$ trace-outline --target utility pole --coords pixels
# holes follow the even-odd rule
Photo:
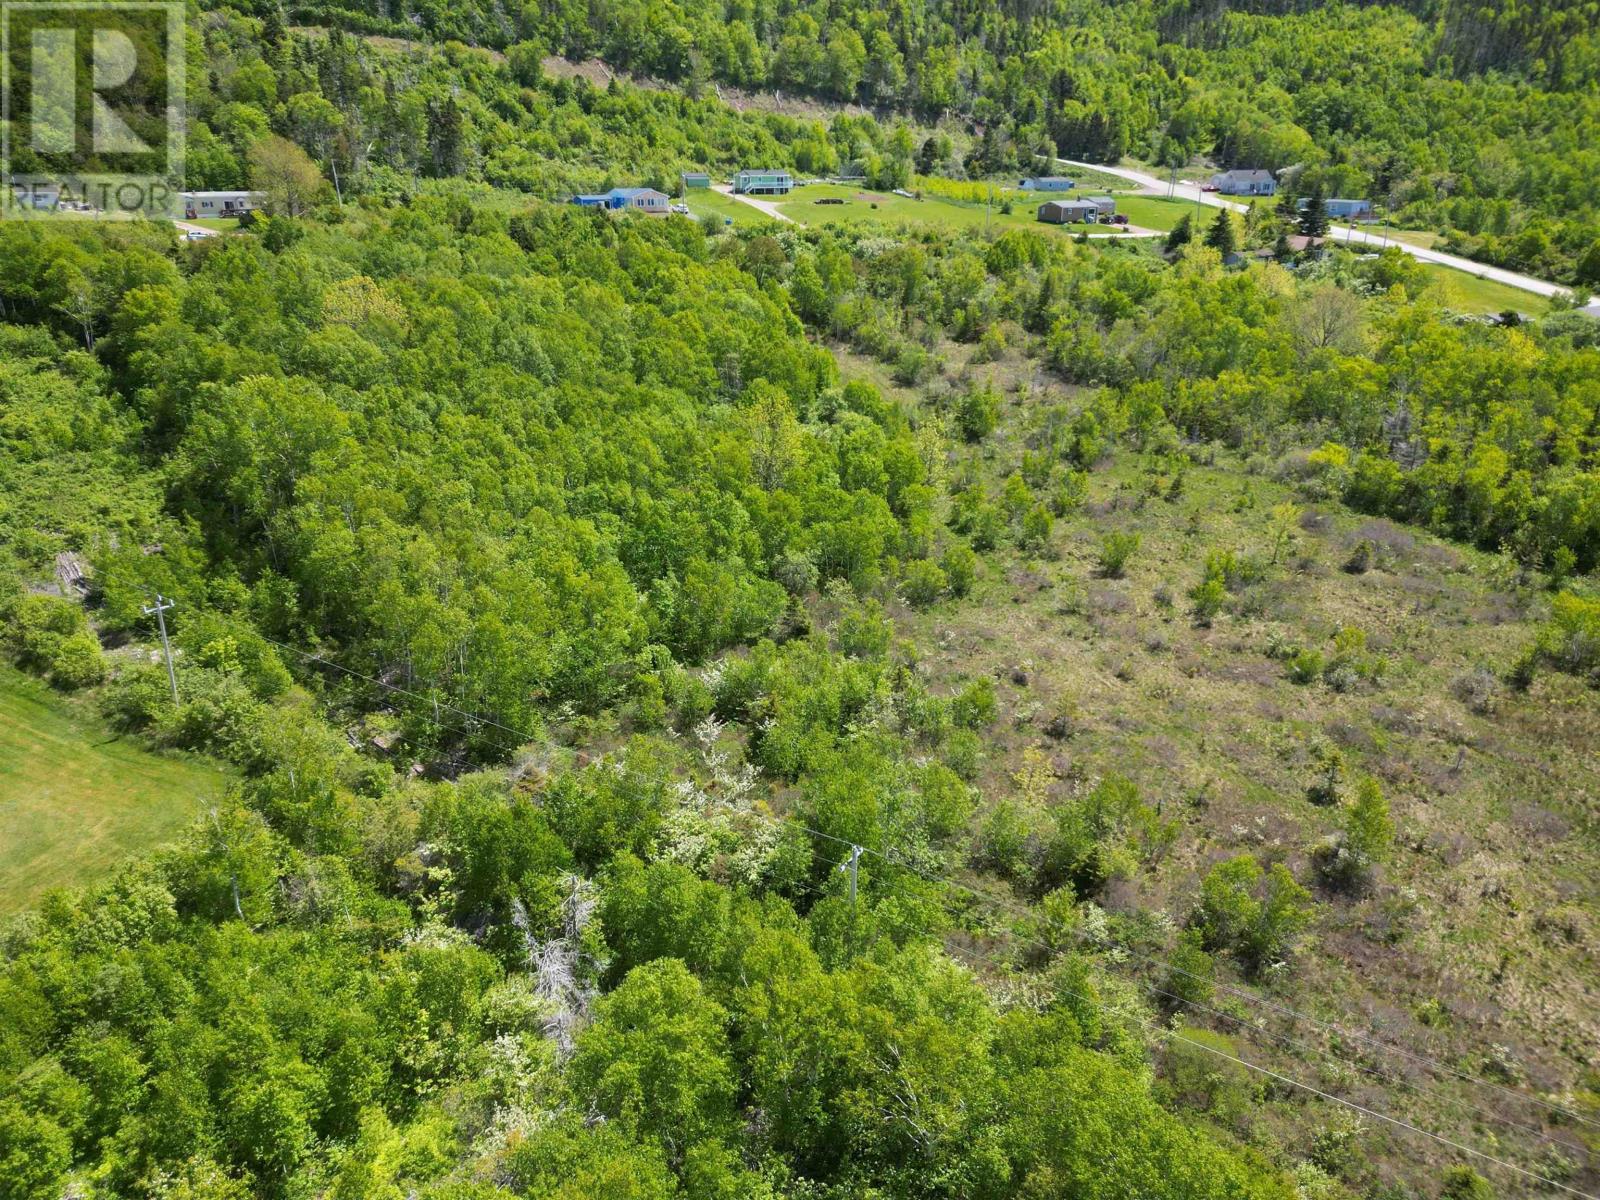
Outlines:
[[[163,613],[175,607],[175,602],[162,596],[157,591],[155,606],[143,606],[142,611],[145,616],[155,615],[157,619],[174,706],[179,707],[180,703],[173,659]]]
[[[853,907],[856,901],[858,874],[858,861],[863,852],[863,848],[852,844],[849,860],[839,865],[839,871],[849,873],[849,897]]]

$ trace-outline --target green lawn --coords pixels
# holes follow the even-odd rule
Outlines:
[[[194,759],[157,755],[81,712],[42,685],[9,668],[0,668],[0,917],[25,908],[49,888],[87,883],[124,857],[172,838],[223,788],[226,776],[217,768]]]
[[[193,219],[188,223],[219,232],[229,232],[236,231],[239,227],[239,219],[234,217],[216,218],[207,218],[203,217]]]
[[[1527,315],[1543,314],[1548,308],[1548,301],[1539,295],[1437,264],[1424,264],[1425,269],[1438,285],[1442,302],[1448,307],[1466,312],[1479,313],[1499,313],[1510,309]]]
[[[737,225],[746,225],[766,222],[769,218],[752,207],[728,195],[709,189],[692,189],[683,201],[689,208],[692,216],[697,219],[709,214],[714,215],[720,219],[729,218]]]
[[[1176,227],[1186,213],[1191,215],[1198,229],[1205,230],[1215,218],[1216,210],[1197,205],[1191,202],[1149,196],[1118,194],[1116,198],[1118,211],[1127,215],[1132,224],[1165,233]]]
[[[1066,194],[1039,194],[1013,201],[1012,212],[1006,213],[999,207],[965,203],[925,193],[921,200],[853,186],[817,184],[796,189],[788,199],[779,202],[781,211],[796,222],[808,225],[877,223],[895,225],[905,222],[917,222],[959,229],[988,228],[1037,228],[1069,235],[1084,231],[1100,234],[1112,232],[1105,226],[1077,224],[1049,225],[1038,223],[1035,210],[1046,200]],[[843,204],[817,205],[818,198],[843,199]]]

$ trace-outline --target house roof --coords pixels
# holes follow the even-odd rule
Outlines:
[[[1086,201],[1097,205],[1104,204],[1115,204],[1114,198],[1108,195],[1100,195],[1098,196],[1090,196],[1082,198]]]
[[[741,170],[738,174],[745,175],[779,175],[786,176],[791,173],[785,169],[767,168],[759,169],[747,168]]]
[[[709,173],[700,171],[684,171],[680,173],[682,177],[686,178],[701,179],[709,179]]]
[[[1048,176],[1029,177],[1023,182],[1042,183],[1073,183],[1071,177],[1054,175]]]
[[[1273,174],[1270,170],[1262,169],[1233,169],[1228,171],[1220,173],[1217,177],[1240,182],[1269,182],[1273,180]]]
[[[614,198],[629,199],[642,195],[649,195],[664,196],[664,194],[654,189],[646,187],[631,187],[629,188],[615,188],[607,195]]]

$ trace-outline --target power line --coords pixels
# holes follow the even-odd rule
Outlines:
[[[1256,992],[1207,980],[1167,960],[1144,954],[1127,947],[1119,947],[1128,955],[1148,965],[1163,967],[1189,979],[1211,983],[1220,990],[1293,1019],[1303,1021],[1330,1033],[1399,1054],[1411,1060],[1449,1074],[1463,1082],[1491,1089],[1513,1098],[1524,1100],[1583,1124],[1600,1127],[1600,1123],[1540,1097],[1485,1080],[1381,1038],[1350,1031],[1270,1000]],[[899,861],[894,857],[878,855],[931,881],[942,882],[972,895],[981,901],[1030,919],[1037,919],[1037,912],[1007,902],[954,879],[929,875],[909,862]]]
[[[1600,1200],[1600,1198],[1526,1169],[1516,1164],[1487,1153],[1378,1110],[1326,1091],[1287,1075],[1184,1036],[1179,1032],[1163,1029],[1152,1020],[1135,1017],[1146,1030],[1186,1044],[1324,1099],[1410,1132],[1422,1135],[1450,1148],[1509,1170],[1525,1178],[1587,1200]],[[1103,1001],[1062,985],[1061,990],[1097,1007],[1103,1007]],[[957,947],[945,946],[973,962],[978,957]]]
[[[1446,1073],[1469,1084],[1490,1088],[1512,1098],[1524,1100],[1584,1124],[1600,1127],[1600,1122],[1594,1122],[1564,1107],[1537,1096],[1482,1079],[1383,1039],[1350,1031],[1271,1001],[1255,992],[1207,980],[1171,962],[1121,946],[1124,953],[1149,965],[1159,966],[1179,975],[1208,983],[1230,994],[1296,1020],[1307,1022],[1329,1033],[1368,1044]],[[706,796],[711,803],[723,805],[733,811],[796,828],[810,835],[848,848],[851,852],[845,865],[850,869],[852,901],[854,897],[855,866],[863,854],[872,855],[891,865],[898,866],[926,880],[966,892],[981,901],[1028,919],[1038,919],[1038,913],[994,897],[958,880],[926,872],[896,855],[859,846],[849,840],[774,814],[769,817],[753,809],[741,809]],[[511,754],[537,736],[437,699],[436,695],[425,695],[350,668],[320,654],[305,651],[262,635],[264,641],[309,661],[325,665],[390,692],[432,704],[436,712],[442,708],[475,723],[501,730],[519,739],[518,747],[490,741],[488,743]],[[631,775],[641,781],[664,787],[678,786],[683,781],[662,779],[637,770],[618,760],[613,760],[613,768]],[[1544,1134],[1530,1126],[1492,1113],[1468,1102],[1468,1108],[1504,1123],[1536,1134],[1548,1141]],[[1329,1054],[1333,1059],[1366,1071],[1361,1064]],[[1408,1128],[1416,1128],[1397,1119],[1384,1118]],[[1243,1023],[1242,1019],[1214,1010],[1209,1010]],[[1384,1074],[1384,1078],[1397,1081],[1400,1077]],[[461,727],[461,732],[472,733],[468,727]],[[1418,1132],[1437,1137],[1418,1127]],[[1036,939],[1022,938],[1042,946]],[[1486,1155],[1481,1155],[1490,1161],[1500,1161]],[[1290,1044],[1304,1045],[1291,1039]]]

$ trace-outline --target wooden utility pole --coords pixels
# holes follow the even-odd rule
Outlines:
[[[864,850],[861,846],[852,845],[848,860],[839,866],[840,872],[848,872],[849,880],[849,898],[853,907],[856,901],[858,876],[858,861]]]
[[[164,613],[169,610],[175,608],[175,602],[162,596],[157,591],[155,605],[142,607],[142,612],[147,616],[153,615],[157,618],[172,697],[175,708],[180,705],[173,658],[164,619]]]

